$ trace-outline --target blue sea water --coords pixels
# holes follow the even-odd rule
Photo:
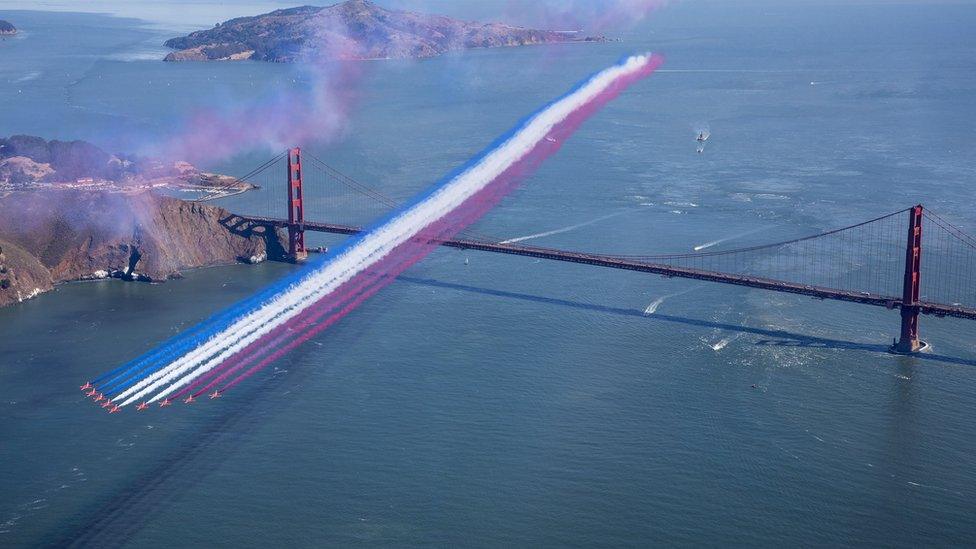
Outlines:
[[[891,311],[736,288],[510,257],[440,250],[337,325],[215,403],[109,416],[85,402],[76,387],[291,271],[283,264],[204,269],[162,286],[104,282],[68,285],[0,313],[0,545],[487,546],[678,545],[968,545],[976,534],[974,331],[965,321],[923,318],[922,330],[935,352],[922,358],[897,357],[884,352],[899,323]],[[309,152],[395,198],[406,199],[465,161],[527,113],[628,52],[654,50],[667,55],[666,67],[610,104],[516,192],[473,228],[505,239],[552,232],[527,243],[614,253],[674,252],[733,236],[723,247],[796,237],[866,219],[920,202],[973,233],[976,5],[730,2],[675,3],[607,44],[488,50],[422,61],[370,63],[345,135],[328,143],[301,143]],[[91,139],[111,147],[171,129],[181,113],[219,101],[244,99],[276,86],[303,86],[288,66],[269,64],[165,64],[157,61],[176,26],[94,14],[0,11],[24,33],[0,43],[0,132]],[[243,174],[269,154],[249,151],[204,167]],[[269,188],[230,199],[221,204],[238,211],[262,208],[279,190]],[[695,129],[706,125],[713,132],[704,155],[695,154]],[[340,217],[324,200],[311,209]]]

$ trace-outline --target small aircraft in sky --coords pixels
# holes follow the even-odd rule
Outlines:
[[[86,392],[86,396],[90,397],[94,396],[97,392],[97,390],[93,388],[87,393]]]
[[[211,400],[214,399],[220,398],[222,396],[219,391],[215,390],[212,394],[209,395]]]
[[[84,385],[79,387],[83,391],[94,388],[93,387],[91,383],[92,382],[88,382]]]
[[[140,411],[141,411],[145,410],[149,408],[149,404],[147,402],[143,402],[137,406],[137,410]]]
[[[116,405],[117,406],[113,406],[109,411],[110,414],[116,413],[122,410],[121,409],[120,407]]]
[[[191,404],[195,400],[193,396],[194,395],[191,395],[183,401],[186,404]]]
[[[168,399],[164,399],[160,404],[160,407],[165,407],[173,405],[171,400],[167,398]]]

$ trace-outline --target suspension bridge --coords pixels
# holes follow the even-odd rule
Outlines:
[[[619,255],[590,253],[522,245],[464,230],[457,238],[438,241],[439,245],[459,249],[514,255],[719,283],[882,307],[900,312],[901,329],[891,351],[910,355],[926,347],[919,334],[919,315],[976,320],[976,239],[920,204],[855,224],[789,240],[720,251],[647,255]],[[270,190],[263,212],[233,214],[232,225],[288,231],[287,259],[302,262],[310,252],[305,244],[305,231],[350,235],[362,232],[365,218],[376,217],[398,206],[399,201],[338,171],[312,155],[295,147],[280,154],[238,179]],[[328,204],[330,220],[316,221],[306,216],[309,203]],[[223,195],[219,187],[204,200]],[[283,180],[288,192],[277,192]]]

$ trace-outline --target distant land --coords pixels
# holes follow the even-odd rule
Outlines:
[[[245,262],[255,263],[284,256],[285,239],[277,232],[264,232],[263,228],[239,228],[234,226],[232,214],[221,208],[159,195],[150,191],[124,194],[74,189],[47,189],[43,190],[9,193],[0,200],[0,308],[26,300],[53,289],[56,284],[70,281],[112,278],[134,281],[158,282],[180,277],[183,269]]]
[[[165,56],[165,61],[244,60],[248,59],[275,62],[292,62],[306,55],[337,59],[363,60],[368,59],[425,58],[465,49],[520,46],[553,43],[606,41],[605,37],[582,37],[576,33],[529,29],[498,23],[482,23],[463,21],[444,16],[381,8],[368,0],[350,0],[330,7],[305,6],[278,10],[258,16],[237,18],[218,24],[212,29],[194,32],[186,36],[167,40],[165,46],[178,50]]]
[[[48,141],[40,137],[20,135],[0,139],[0,307],[16,303],[53,289],[56,284],[76,280],[111,278],[157,282],[179,276],[183,269],[240,262],[255,263],[284,256],[284,239],[278,232],[235,225],[233,215],[221,208],[161,195],[157,191],[191,191],[196,197],[252,189],[234,178],[201,172],[186,162],[165,164],[155,160],[110,154],[85,141]]]
[[[38,136],[17,135],[0,139],[0,192],[55,187],[97,189],[109,191],[127,191],[142,188],[164,188],[198,194],[214,192],[223,194],[248,190],[254,187],[232,177],[203,172],[186,162],[167,163],[154,159],[121,154],[110,154],[93,144],[83,141],[48,141]]]
[[[0,35],[13,35],[17,33],[17,29],[10,23],[4,20],[0,20]]]

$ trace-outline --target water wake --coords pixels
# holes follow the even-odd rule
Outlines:
[[[584,222],[565,227],[544,232],[525,236],[518,237],[502,241],[500,244],[512,244],[529,240],[551,236],[568,232],[604,221],[630,212],[635,210],[625,210],[603,216]]]
[[[654,314],[663,303],[668,299],[681,296],[696,290],[698,286],[674,293],[664,295],[651,302],[644,310],[644,315],[647,316]]]
[[[716,352],[720,351],[726,347],[732,340],[732,338],[724,338],[713,344],[710,344],[711,349]]]
[[[664,302],[669,296],[663,296],[651,302],[645,309],[644,312],[645,315],[650,315],[654,314],[657,310]]]
[[[713,241],[697,245],[692,248],[695,252],[713,247],[723,243],[731,241],[764,231],[766,228],[761,228],[748,231]]]

